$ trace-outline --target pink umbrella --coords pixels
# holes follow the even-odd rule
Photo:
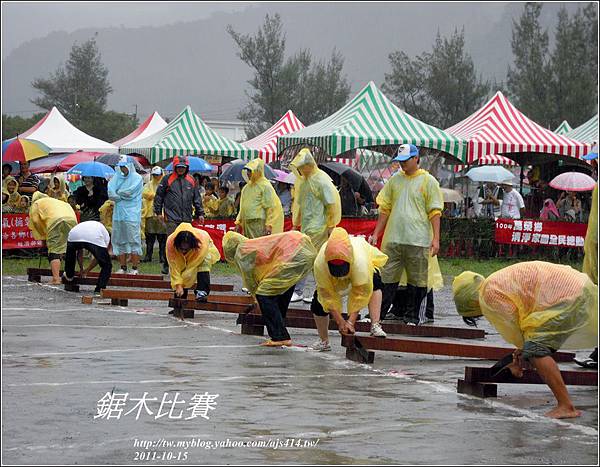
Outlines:
[[[565,172],[555,177],[549,184],[553,188],[565,191],[572,191],[576,192],[593,190],[596,182],[593,178],[585,174],[577,172]]]
[[[93,161],[95,157],[103,153],[78,152],[68,154],[54,155],[30,161],[30,171],[34,174],[56,172],[65,172],[79,163]]]

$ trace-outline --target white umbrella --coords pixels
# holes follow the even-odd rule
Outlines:
[[[466,174],[467,177],[476,182],[490,182],[501,183],[505,181],[511,180],[515,177],[511,172],[504,168],[500,166],[483,166],[479,167],[475,167],[469,170]]]
[[[441,191],[443,195],[444,201],[449,203],[452,202],[459,203],[463,201],[463,197],[462,194],[455,190],[446,188],[440,188]]]
[[[555,177],[549,184],[553,188],[566,191],[590,191],[594,189],[596,182],[593,178],[586,174],[575,172],[565,172]]]

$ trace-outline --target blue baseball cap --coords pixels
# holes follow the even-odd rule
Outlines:
[[[419,156],[419,149],[415,145],[409,144],[404,144],[399,146],[396,156],[393,160],[395,161],[402,162],[406,161],[413,157]]]

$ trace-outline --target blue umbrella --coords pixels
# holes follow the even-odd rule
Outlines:
[[[114,175],[115,171],[109,166],[103,163],[95,161],[90,162],[85,162],[79,163],[67,171],[67,174],[74,174],[82,176],[94,177],[98,177],[108,179]]]
[[[197,157],[188,157],[190,173],[205,172],[210,172],[214,170],[214,167],[208,163],[204,159]],[[171,162],[165,169],[165,171],[172,172],[173,170],[173,165]]]
[[[242,174],[242,170],[249,161],[239,160],[235,160],[228,165],[223,171],[222,175],[220,177],[221,182],[235,182],[244,181]],[[272,180],[277,178],[277,175],[272,168],[265,164],[264,169],[264,174],[267,179]]]

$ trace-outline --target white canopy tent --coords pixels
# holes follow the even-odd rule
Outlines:
[[[56,107],[53,107],[42,120],[25,132],[19,135],[20,138],[27,138],[36,140],[41,142],[50,148],[52,153],[60,153],[75,152],[80,150],[90,152],[116,153],[119,149],[115,145],[93,137],[85,133],[74,126],[62,115]]]

